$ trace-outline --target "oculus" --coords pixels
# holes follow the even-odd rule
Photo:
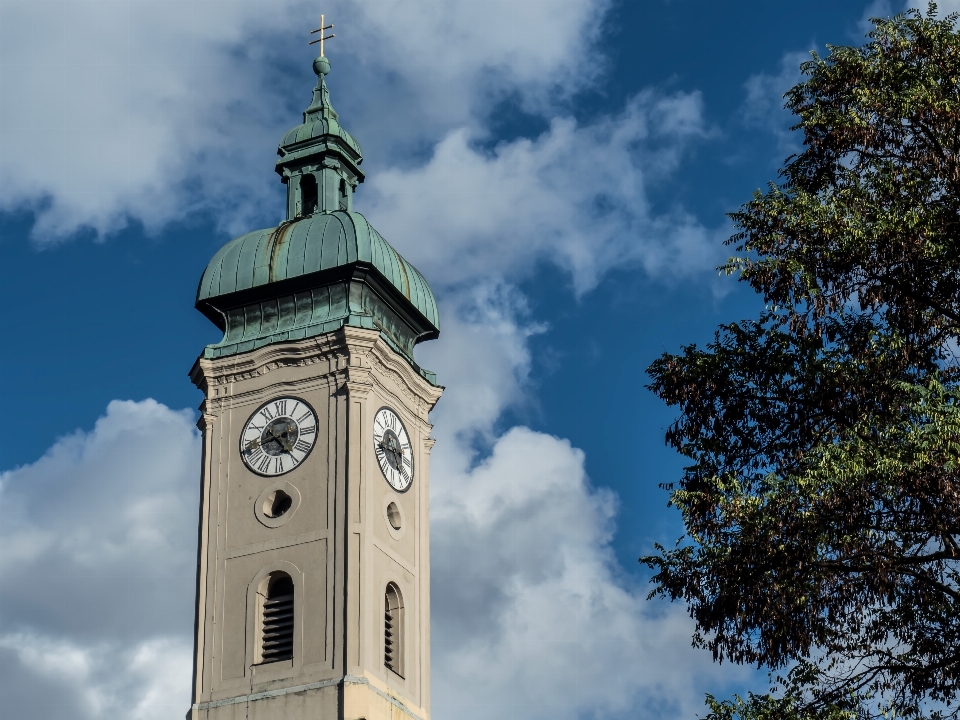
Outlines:
[[[282,397],[267,402],[255,411],[244,426],[240,442],[241,455],[246,466],[255,473],[264,476],[277,476],[287,473],[303,462],[312,450],[317,438],[317,417],[311,406],[301,399],[290,397]]]
[[[404,492],[411,486],[414,475],[414,468],[412,448],[407,432],[401,420],[393,410],[384,406],[376,414],[373,425],[374,446],[379,466],[389,485],[398,492]]]

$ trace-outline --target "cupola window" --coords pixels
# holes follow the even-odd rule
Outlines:
[[[272,574],[268,584],[266,594],[262,602],[262,612],[261,663],[268,663],[291,659],[293,655],[294,623],[294,585],[289,575],[281,572]]]
[[[403,678],[403,640],[404,636],[403,609],[402,597],[398,587],[393,583],[389,583],[386,588],[385,595],[384,638],[384,665],[391,671]]]
[[[302,215],[306,216],[314,214],[317,210],[318,198],[318,190],[316,178],[311,174],[307,173],[302,176],[300,180],[300,184]]]
[[[345,179],[341,179],[339,184],[340,188],[339,197],[339,209],[345,211],[349,210],[348,191],[348,185]]]

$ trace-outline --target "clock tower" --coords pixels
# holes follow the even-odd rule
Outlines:
[[[229,242],[211,259],[198,288],[196,307],[225,333],[221,341],[205,348],[190,374],[204,395],[199,424],[203,434],[202,489],[200,513],[192,720],[428,720],[430,713],[429,455],[433,443],[428,415],[442,393],[434,374],[415,364],[414,345],[439,336],[438,309],[424,277],[353,208],[353,192],[363,180],[361,146],[340,124],[325,81],[331,65],[322,55],[312,64],[318,80],[302,122],[282,136],[275,167],[287,189],[286,219],[276,227],[251,232]]]

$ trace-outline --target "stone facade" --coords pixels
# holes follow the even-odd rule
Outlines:
[[[347,326],[323,335],[268,345],[242,354],[197,360],[190,376],[205,395],[199,426],[204,433],[193,704],[187,716],[193,720],[266,720],[429,719],[430,669],[429,456],[433,444],[428,416],[443,390],[429,382],[376,330]],[[303,399],[317,415],[317,441],[308,457],[294,469],[276,478],[253,473],[241,459],[241,430],[249,418],[263,403],[280,396]],[[283,572],[293,580],[293,658],[267,663],[261,661],[262,610],[268,578]],[[414,479],[408,490],[398,493],[386,482],[378,464],[373,437],[373,416],[386,405],[400,417],[409,435],[414,457]],[[289,499],[289,507],[280,517],[270,517],[263,504],[279,490]],[[385,657],[385,611],[399,645],[391,661]]]

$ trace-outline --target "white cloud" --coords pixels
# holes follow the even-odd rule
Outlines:
[[[29,633],[0,635],[0,663],[4,664],[3,684],[5,708],[36,718],[68,717],[78,719],[124,717],[133,720],[155,720],[181,716],[189,703],[189,679],[192,660],[192,646],[187,638],[164,638],[145,640],[130,647],[107,643],[82,645]]]
[[[441,487],[432,506],[435,716],[439,717],[476,718],[490,716],[569,719],[627,711],[638,717],[690,717],[703,706],[699,690],[706,678],[719,683],[721,674],[705,653],[690,650],[691,623],[678,607],[658,616],[643,600],[645,589],[632,586],[623,576],[609,548],[617,500],[609,490],[590,488],[583,466],[583,453],[564,440],[516,427],[497,440],[491,454],[477,466],[462,474],[438,477]]]
[[[32,717],[115,717],[158,718],[174,708],[179,716],[189,703],[196,522],[199,497],[199,439],[189,411],[174,412],[153,400],[138,402],[113,401],[90,433],[78,432],[57,441],[39,461],[0,474],[0,619],[0,658],[5,706],[28,711]],[[43,695],[48,714],[32,710],[35,695]]]
[[[229,233],[249,229],[250,223],[277,220],[279,183],[272,171],[274,145],[309,101],[309,51],[304,44],[316,7],[304,0],[265,2],[32,2],[0,4],[0,183],[0,210],[28,208],[37,212],[36,241],[58,241],[84,227],[106,235],[136,220],[152,231],[195,212],[210,212]],[[337,69],[331,78],[335,99],[353,110],[348,125],[379,152],[378,163],[423,146],[453,127],[476,124],[499,98],[517,95],[522,104],[537,109],[580,88],[598,73],[603,62],[584,63],[585,50],[597,37],[607,0],[569,0],[558,13],[555,1],[425,2],[418,0],[385,0],[372,6],[340,1],[327,10],[336,19],[339,49],[331,49]],[[297,57],[299,75],[290,76],[289,58]]]
[[[631,710],[641,717],[679,717],[699,708],[705,680],[715,686],[734,676],[710,664],[707,654],[689,650],[690,623],[679,608],[658,611],[622,573],[609,547],[617,503],[613,492],[592,487],[585,474],[583,453],[564,440],[516,427],[494,441],[488,457],[471,467],[469,444],[451,440],[438,443],[432,529],[435,717],[473,717],[497,705],[504,713],[532,718],[566,718]],[[181,714],[188,705],[200,445],[188,411],[175,412],[151,400],[138,403],[114,401],[92,431],[62,438],[40,460],[1,475],[0,542],[5,549],[0,567],[0,679],[7,708],[31,708],[31,717],[129,717],[147,720]],[[459,427],[479,427],[490,417],[481,415]],[[515,366],[522,376],[522,351]]]
[[[792,87],[802,81],[804,77],[800,70],[800,65],[811,58],[809,51],[786,52],[781,58],[779,72],[775,74],[760,73],[750,76],[744,85],[747,95],[742,111],[743,121],[749,126],[763,130],[776,136],[779,152],[786,154],[797,152],[801,146],[802,138],[790,129],[797,119],[783,107],[786,101],[783,95]]]
[[[457,279],[532,267],[541,258],[570,271],[578,292],[591,288],[610,266],[633,263],[667,276],[713,265],[704,228],[680,208],[656,217],[647,206],[644,186],[676,169],[686,143],[706,135],[699,92],[666,96],[646,91],[628,101],[622,113],[582,126],[566,115],[565,100],[594,81],[604,68],[603,54],[589,51],[599,35],[609,0],[569,0],[558,13],[555,0],[476,3],[387,0],[371,6],[341,2],[331,8],[338,35],[330,84],[345,123],[366,146],[370,178],[358,196],[358,208],[369,208],[389,237],[418,256],[422,265],[456,260]],[[209,213],[226,232],[237,233],[278,220],[283,189],[272,169],[276,142],[310,99],[309,51],[277,51],[303,39],[314,8],[304,1],[260,2],[76,2],[6,2],[0,6],[0,210],[32,209],[36,216],[33,238],[41,244],[61,241],[84,227],[102,237],[137,221],[152,232],[197,213]],[[486,138],[491,112],[506,98],[551,121],[546,133],[483,150],[475,144]],[[299,54],[293,75],[289,58]]]
[[[379,228],[439,286],[444,317],[442,338],[419,352],[448,388],[435,416],[439,441],[434,453],[435,717],[470,715],[471,705],[489,697],[525,717],[565,717],[633,709],[650,717],[667,717],[701,707],[700,678],[719,677],[704,656],[689,652],[690,624],[677,609],[657,616],[616,564],[609,547],[617,501],[610,493],[589,485],[580,452],[562,440],[518,427],[498,437],[495,424],[509,406],[529,401],[530,337],[547,328],[529,313],[516,285],[546,261],[569,273],[575,293],[589,292],[612,267],[641,268],[652,276],[673,278],[714,266],[719,246],[683,208],[653,211],[645,189],[675,173],[688,145],[709,136],[699,94],[645,91],[626,101],[621,112],[583,124],[570,117],[568,99],[604,72],[604,56],[588,52],[597,38],[609,0],[529,1],[482,3],[386,0],[373,4],[334,2],[329,12],[338,26],[331,83],[335,106],[366,148],[369,178],[357,201]],[[37,243],[60,242],[83,227],[104,236],[136,221],[155,231],[192,213],[208,212],[230,233],[277,220],[280,186],[272,170],[274,145],[309,99],[309,56],[290,74],[288,44],[301,42],[316,7],[293,0],[277,2],[3,3],[0,14],[0,210],[35,209]],[[199,449],[189,414],[147,402],[111,404],[92,432],[60,439],[38,462],[2,474],[0,516],[0,679],[47,703],[37,717],[134,715],[142,718],[181,713],[188,694]],[[538,137],[493,144],[486,128],[497,104],[507,99],[549,122]]]
[[[593,288],[603,274],[614,267],[643,267],[650,275],[676,278],[716,266],[720,246],[696,220],[679,209],[663,217],[651,212],[646,197],[646,183],[661,180],[676,168],[689,141],[706,136],[699,93],[662,96],[647,91],[630,100],[623,113],[582,127],[570,118],[556,118],[542,136],[500,144],[487,153],[474,145],[467,129],[455,130],[438,143],[429,161],[417,168],[393,169],[378,173],[369,182],[372,193],[370,216],[376,226],[388,228],[395,244],[429,277],[452,286],[492,276],[514,279],[531,275],[539,261],[551,262],[569,273],[578,294]]]
[[[471,464],[472,456],[466,449],[478,435],[490,443],[494,424],[505,408],[526,402],[531,358],[528,342],[529,337],[546,331],[546,325],[531,320],[524,296],[509,284],[492,282],[473,286],[458,293],[452,293],[441,306],[442,340],[417,347],[418,360],[425,366],[438,372],[446,389],[441,403],[433,414],[441,447],[434,455],[434,463],[452,463],[436,472],[442,474],[463,472]],[[457,448],[455,454],[443,449],[444,443]]]

